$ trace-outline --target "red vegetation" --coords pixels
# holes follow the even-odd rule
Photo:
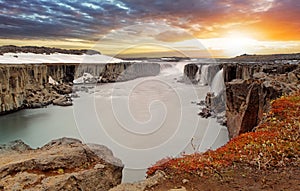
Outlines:
[[[289,96],[284,96],[272,102],[270,112],[265,114],[265,118],[261,124],[254,130],[256,131],[243,134],[231,140],[224,146],[214,151],[208,151],[202,154],[198,153],[193,154],[171,159],[167,158],[160,161],[155,165],[147,170],[147,174],[151,175],[158,170],[171,171],[177,173],[185,172],[186,173],[201,174],[208,172],[217,172],[223,168],[231,166],[234,166],[239,163],[259,168],[268,168],[293,165],[299,165],[300,145],[300,91]]]

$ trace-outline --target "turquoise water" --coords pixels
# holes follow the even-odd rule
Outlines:
[[[81,138],[77,129],[76,124],[73,113],[73,107],[64,107],[48,106],[47,108],[33,109],[29,109],[23,110],[4,116],[0,116],[0,143],[6,143],[13,140],[20,139],[32,147],[36,148],[41,146],[47,143],[51,140],[56,139],[62,137],[69,137],[81,139]]]

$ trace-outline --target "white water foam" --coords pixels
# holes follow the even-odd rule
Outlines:
[[[200,81],[200,85],[204,86],[208,84],[208,69],[209,65],[203,65],[201,69]]]
[[[212,82],[212,84],[210,88],[210,91],[214,93],[216,96],[220,94],[225,88],[224,77],[223,73],[223,69],[221,69],[215,76]]]

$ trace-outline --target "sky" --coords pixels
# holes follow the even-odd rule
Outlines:
[[[78,49],[90,48],[98,50],[104,54],[122,57],[134,57],[147,56],[151,57],[164,56],[217,57],[230,57],[242,54],[260,54],[293,53],[300,52],[300,23],[299,19],[300,7],[300,0],[88,0],[84,1],[76,0],[0,0],[0,45],[31,45]]]

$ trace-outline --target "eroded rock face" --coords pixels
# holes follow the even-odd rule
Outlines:
[[[226,110],[227,126],[230,138],[236,137],[239,134],[251,131],[260,123],[263,118],[263,113],[267,111],[270,105],[270,101],[279,97],[284,94],[288,94],[292,92],[300,89],[300,65],[294,65],[285,64],[281,65],[267,65],[253,64],[253,67],[246,63],[244,68],[242,64],[230,64],[224,66],[224,72],[226,88]]]
[[[9,190],[83,190],[107,190],[121,183],[123,165],[120,160],[114,157],[109,149],[104,146],[98,145],[89,146],[81,143],[79,140],[67,138],[63,138],[52,141],[39,149],[32,149],[21,141],[14,142],[9,145],[0,145],[0,155],[1,159],[0,164],[0,189]]]
[[[131,80],[139,77],[154,76],[158,75],[160,72],[160,65],[156,63],[108,63],[110,64],[106,64],[101,74],[100,73],[101,78],[101,82],[105,83],[108,82],[113,82]]]
[[[270,74],[275,74],[275,75],[279,74],[283,74],[296,70],[298,66],[295,64],[285,64],[265,63],[225,63],[223,69],[224,67],[224,78],[225,82],[229,82],[235,79],[240,79],[247,80],[253,78],[253,75],[257,73],[262,72],[269,75]]]
[[[203,78],[207,79],[206,80],[206,82],[203,82],[207,85],[211,85],[214,78],[217,73],[217,72],[221,70],[223,66],[222,64],[202,63],[191,63],[186,65],[185,64],[184,71],[183,82],[187,83],[191,83],[195,84],[201,81],[200,79]],[[209,66],[208,67],[206,71],[206,73],[202,72],[204,64],[205,65]],[[201,77],[201,75],[205,75],[205,77]],[[198,74],[198,78],[197,80],[197,76]]]
[[[58,85],[52,85],[48,83],[49,74],[50,70],[55,77],[53,78],[57,81],[61,80],[62,81],[68,82],[66,76],[68,75],[72,76],[74,71],[63,65],[58,65],[50,69],[49,66],[41,64],[32,64],[20,65],[7,64],[3,65],[0,65],[0,114],[3,114],[14,111],[24,108],[39,108],[51,104],[53,100],[61,97],[62,95],[72,93],[72,88],[69,84],[62,83]],[[69,69],[69,73],[65,71]]]
[[[13,65],[0,65],[0,113],[8,111],[16,110],[22,107],[26,98],[27,94],[27,90],[32,89],[38,88],[42,88],[44,83],[48,81],[46,73],[47,73],[47,67],[42,65],[29,65],[27,66],[23,65],[19,66]]]
[[[191,63],[192,64],[188,64],[184,66],[184,82],[189,82],[196,83],[196,79],[197,81],[196,77],[197,73],[200,73],[200,67],[198,65]]]

